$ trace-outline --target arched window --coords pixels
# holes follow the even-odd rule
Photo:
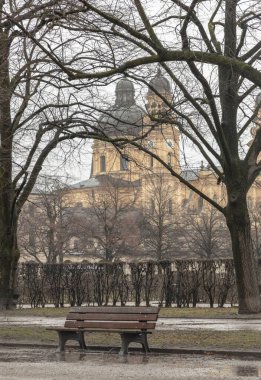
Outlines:
[[[106,158],[104,155],[100,157],[100,170],[101,172],[105,172],[106,170]]]
[[[168,153],[167,158],[167,164],[170,166],[172,166],[172,154],[170,153]]]
[[[172,199],[169,199],[168,204],[169,208],[168,206],[169,210],[169,214],[173,214],[173,206]]]
[[[186,207],[188,203],[188,199],[183,199],[182,202],[182,207],[185,208]]]
[[[77,239],[76,238],[73,242],[73,248],[74,250],[78,250],[79,248],[79,240]]]
[[[120,170],[128,170],[128,169],[129,164],[128,157],[124,155],[120,157]]]
[[[201,212],[203,208],[203,198],[199,196],[198,199],[198,211]]]

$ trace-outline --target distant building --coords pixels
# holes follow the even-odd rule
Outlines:
[[[94,200],[103,199],[108,187],[116,188],[121,204],[128,204],[127,212],[132,216],[132,224],[124,219],[125,229],[129,229],[129,233],[125,233],[126,242],[122,245],[119,257],[124,260],[124,256],[140,257],[143,251],[137,248],[130,253],[127,247],[135,247],[137,228],[135,228],[135,218],[139,218],[139,212],[144,208],[153,207],[155,195],[152,191],[151,186],[152,182],[162,181],[168,188],[168,202],[169,212],[172,216],[175,210],[197,214],[207,210],[209,206],[205,201],[176,178],[171,175],[166,167],[156,159],[140,150],[134,145],[129,144],[121,149],[117,149],[111,143],[95,140],[92,147],[92,166],[90,178],[72,185],[65,194],[66,203],[73,209],[79,207],[86,211],[87,219],[92,220],[91,214],[87,210],[94,209]],[[168,107],[157,94],[161,95],[171,103],[173,96],[168,79],[158,70],[156,76],[150,81],[148,90],[146,111],[136,104],[134,85],[128,78],[121,79],[117,84],[115,90],[115,104],[103,112],[100,118],[98,127],[103,131],[105,136],[115,139],[141,140],[144,147],[159,156],[166,164],[174,169],[180,176],[213,199],[225,204],[227,190],[215,173],[208,167],[202,166],[195,169],[182,170],[180,166],[180,133],[175,124],[175,115],[171,113]],[[249,192],[249,202],[255,209],[261,207],[261,181],[259,177]],[[190,253],[183,239],[179,238],[175,253],[177,257],[185,257]],[[174,121],[173,123],[161,124],[156,123],[158,114]],[[261,110],[251,131],[253,136],[260,127]],[[90,238],[89,251],[93,250],[99,239]],[[76,257],[78,261],[84,260],[82,256],[74,254],[74,258],[69,259],[74,261]],[[257,104],[261,104],[261,93],[257,98]],[[75,245],[78,238],[71,238]],[[70,250],[73,257],[73,245]],[[71,255],[67,253],[67,259]],[[86,250],[85,256],[89,254]]]

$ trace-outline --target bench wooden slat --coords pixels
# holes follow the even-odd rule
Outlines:
[[[120,307],[113,306],[109,306],[101,307],[103,306],[86,307],[83,306],[79,307],[72,307],[69,312],[86,313],[100,313],[105,314],[103,313],[114,314],[158,314],[159,312],[159,308],[157,307],[143,307],[123,306],[125,307],[119,306]]]
[[[71,328],[69,329],[65,327],[47,327],[46,330],[50,330],[59,332],[67,332],[69,331],[78,332],[78,331],[91,333],[94,332],[111,333],[123,333],[123,330],[121,329],[104,329],[96,328],[98,329],[92,328]],[[124,329],[124,333],[125,332],[128,333],[132,333],[134,334],[142,330],[137,329],[139,330],[130,330],[132,329],[127,330]],[[144,331],[141,331],[145,334],[152,334],[152,331],[148,330]]]
[[[144,322],[120,322],[94,321],[66,321],[65,323],[65,327],[68,328],[82,328],[109,329],[120,329],[124,330],[129,329],[134,329],[138,330],[147,329],[154,329],[155,327],[155,323],[151,322],[148,323]]]
[[[94,320],[121,321],[156,321],[157,319],[157,314],[121,314],[94,313],[81,313],[71,312],[67,315],[66,319],[69,320],[77,320],[81,321],[88,320]]]

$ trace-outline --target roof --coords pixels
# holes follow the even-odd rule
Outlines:
[[[121,187],[138,187],[140,186],[140,182],[139,180],[135,181],[129,181],[118,178],[116,178],[110,175],[97,175],[99,176],[89,178],[89,179],[79,182],[70,186],[71,189],[92,188],[103,186],[105,184],[111,183],[113,185]]]
[[[136,136],[140,131],[140,129],[143,125],[143,119],[146,113],[142,108],[135,104],[129,106],[119,106],[121,107],[113,106],[108,110],[100,117],[99,122],[100,129],[106,134],[117,136],[118,135],[132,135]]]
[[[86,180],[78,182],[79,183],[73,184],[69,187],[72,188],[86,188],[97,187],[101,184],[100,183],[97,179],[98,178],[93,177]]]
[[[182,170],[180,174],[183,179],[187,181],[191,181],[196,180],[198,179],[198,175],[196,170]]]

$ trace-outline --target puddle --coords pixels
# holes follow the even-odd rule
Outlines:
[[[236,369],[235,374],[238,376],[244,377],[248,376],[249,377],[254,376],[258,376],[260,372],[258,367],[250,366],[238,366]]]
[[[106,352],[90,352],[74,349],[68,350],[63,353],[58,353],[49,348],[16,348],[0,347],[0,379],[6,379],[2,370],[9,374],[11,379],[21,379],[20,375],[30,370],[33,377],[22,377],[22,379],[64,379],[71,379],[78,371],[82,376],[86,373],[96,380],[133,379],[137,380],[150,378],[151,380],[158,379],[204,379],[257,380],[261,380],[261,361],[254,359],[250,360],[232,359],[224,356],[188,355],[175,355],[151,354],[147,355],[134,353],[121,357],[113,350]],[[66,375],[62,378],[62,372],[63,370]],[[55,376],[55,370],[58,375],[58,377]],[[122,375],[117,377],[119,373]]]
[[[63,326],[64,324],[65,318],[53,318],[45,317],[41,318],[37,317],[29,317],[31,316],[25,317],[16,317],[4,316],[0,316],[0,326],[7,325],[16,326],[37,325],[46,327],[55,326]]]
[[[131,354],[124,356],[118,355],[118,349],[113,349],[105,353],[101,352],[89,351],[88,350],[84,351],[76,349],[68,350],[65,352],[60,353],[53,350],[49,348],[34,349],[30,348],[12,348],[12,349],[3,347],[5,348],[0,348],[0,362],[38,362],[66,362],[70,363],[88,360],[106,363],[125,363],[133,365],[140,364],[147,364],[151,360],[153,356],[141,354]],[[157,356],[153,354],[154,360],[155,360]]]
[[[157,324],[157,329],[164,330],[198,330],[205,329],[203,330],[224,331],[236,331],[240,330],[255,331],[261,331],[261,320],[242,320],[220,319],[202,319],[166,318],[159,318]]]

